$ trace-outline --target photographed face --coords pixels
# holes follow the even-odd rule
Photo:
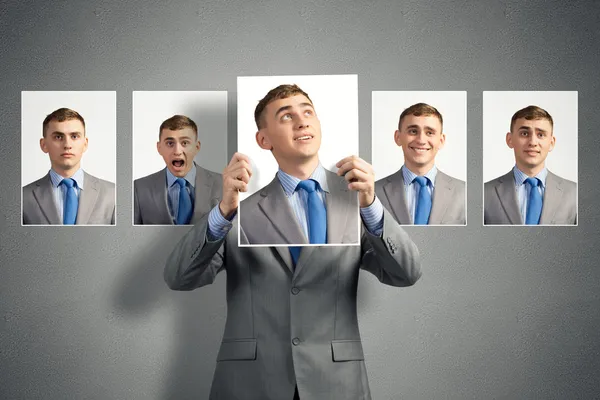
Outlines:
[[[46,135],[40,141],[40,146],[43,152],[49,155],[52,167],[56,172],[62,175],[76,172],[80,168],[80,164],[83,153],[87,150],[88,143],[88,139],[85,135],[85,130],[81,121],[75,119],[61,122],[55,121],[50,121],[45,129]]]
[[[257,132],[256,137],[257,142],[261,148],[271,150],[279,164],[299,162],[300,163],[312,158],[317,157],[321,142],[321,126],[311,101],[303,95],[297,95],[288,98],[276,100],[266,106],[263,115],[263,127]]]
[[[439,119],[433,115],[427,116],[420,116],[408,115],[402,120],[401,129],[395,131],[395,141],[397,145],[402,147],[406,166],[412,171],[432,168],[435,163],[435,158],[438,151],[443,147],[445,140],[445,136],[442,132],[442,125]]]
[[[193,161],[200,148],[200,143],[194,130],[189,126],[179,130],[162,129],[160,139],[157,143],[157,149],[159,153],[163,158],[167,167],[172,174],[177,177],[184,177],[190,171],[193,166]]]
[[[544,119],[534,120],[529,120],[522,118],[516,120],[512,128],[511,132],[507,133],[506,140],[508,147],[514,150],[516,164],[519,169],[524,170],[540,169],[544,167],[545,160],[549,152],[554,148],[555,142],[550,121]]]

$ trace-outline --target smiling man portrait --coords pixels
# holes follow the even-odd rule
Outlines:
[[[445,174],[437,168],[435,161],[438,151],[444,147],[446,136],[443,130],[443,117],[435,107],[424,103],[417,103],[405,109],[399,117],[398,128],[394,134],[394,140],[397,146],[401,147],[404,157],[404,165],[395,173],[376,182],[376,192],[382,203],[394,216],[400,224],[433,225],[443,224],[466,225],[465,198],[465,182]]]
[[[165,168],[157,172],[134,181],[134,224],[153,225],[151,224],[176,225],[193,224],[219,202],[222,189],[222,178],[220,174],[204,169],[195,163],[194,159],[202,147],[198,137],[198,129],[196,123],[185,115],[175,115],[162,122],[159,128],[159,139],[156,145],[158,151],[165,163]]]
[[[533,104],[516,112],[511,118],[510,129],[505,138],[506,144],[514,153],[515,164],[512,170],[504,175],[486,183],[484,189],[484,224],[527,225],[570,225],[577,224],[577,183],[560,177],[547,170],[545,163],[549,154],[555,147],[557,140],[553,132],[554,126],[553,117],[545,110]]]
[[[25,186],[23,190],[23,224],[90,225],[94,224],[109,225],[115,223],[115,184],[90,175],[81,168],[81,160],[88,147],[88,139],[86,135],[84,118],[76,111],[66,108],[60,108],[47,115],[42,124],[42,137],[39,142],[40,149],[50,157],[51,170],[42,178]]]

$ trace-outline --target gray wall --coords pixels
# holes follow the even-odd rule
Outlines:
[[[599,114],[599,3],[551,1],[514,2],[354,1],[338,2],[182,2],[176,6],[157,1],[55,2],[0,2],[2,146],[1,234],[0,325],[0,399],[206,399],[225,318],[224,273],[213,286],[188,293],[170,292],[162,281],[162,265],[168,253],[187,228],[131,227],[131,91],[136,90],[229,90],[228,155],[236,149],[236,76],[241,75],[358,73],[362,154],[370,160],[370,90],[468,90],[468,172],[468,228],[408,229],[421,250],[425,275],[416,286],[400,290],[379,285],[373,277],[363,273],[359,289],[361,324],[373,399],[496,398],[598,398],[600,362],[600,292],[598,187]],[[575,228],[482,228],[481,102],[483,90],[579,90],[579,139],[580,225]],[[20,226],[20,90],[118,90],[118,218],[118,227],[33,228]]]

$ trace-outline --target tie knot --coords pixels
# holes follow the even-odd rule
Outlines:
[[[423,176],[416,176],[413,181],[415,181],[422,187],[423,187],[427,186],[428,180],[429,179]]]
[[[317,186],[317,182],[311,179],[307,179],[309,180],[304,180],[299,182],[296,188],[296,189],[300,188],[303,189],[309,193],[311,193],[315,191]]]
[[[532,187],[537,187],[541,183],[539,179],[534,177],[528,177],[525,181]]]
[[[77,185],[74,179],[70,178],[66,178],[61,181],[61,184],[65,185],[69,189]]]
[[[176,181],[178,183],[181,188],[185,188],[186,186],[186,180],[183,178],[177,178]]]

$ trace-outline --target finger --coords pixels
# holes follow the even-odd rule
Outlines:
[[[242,180],[235,179],[233,178],[229,178],[226,182],[226,184],[227,188],[232,189],[243,192],[247,192],[247,183]]]
[[[341,165],[338,171],[338,175],[342,175],[346,174],[349,170],[356,169],[360,170],[366,173],[372,173],[372,167],[367,163],[363,160],[357,157],[358,158],[351,159]]]
[[[239,160],[237,163],[232,166],[231,167],[232,170],[237,170],[242,168],[248,171],[248,175],[251,176],[252,176],[252,169],[251,165],[248,161],[244,160]]]
[[[342,159],[336,163],[336,167],[340,168],[341,166],[342,165],[350,161],[357,156],[353,155],[351,155]]]
[[[347,182],[367,182],[371,180],[371,175],[368,174],[363,171],[356,169],[352,169],[345,174],[344,177]]]
[[[248,156],[242,153],[237,152],[235,153],[234,153],[228,165],[229,166],[233,165],[234,164],[239,161],[245,161],[249,164],[250,164],[250,160]]]
[[[247,169],[243,168],[239,168],[237,169],[229,172],[228,176],[232,178],[232,179],[244,181],[244,182],[248,183],[250,179],[250,175]]]

